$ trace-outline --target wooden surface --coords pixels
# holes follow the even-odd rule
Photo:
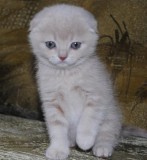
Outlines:
[[[8,116],[0,115],[0,160],[45,160],[45,158],[44,154],[46,149],[48,145],[48,138],[44,123],[39,121],[23,119],[10,116]],[[147,160],[147,139],[135,137],[131,137],[129,138],[119,140],[121,141],[119,145],[115,150],[113,156],[108,159],[111,160]],[[88,152],[84,152],[78,149],[71,149],[71,153],[68,159],[69,160],[102,160],[102,158],[98,158],[93,156],[91,151]]]

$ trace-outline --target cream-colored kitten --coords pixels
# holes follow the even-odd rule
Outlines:
[[[33,49],[33,52],[37,60],[37,69],[38,67],[37,76],[38,86],[42,102],[42,107],[44,112],[46,124],[50,138],[50,145],[46,152],[46,157],[53,160],[58,160],[65,159],[68,157],[70,150],[69,148],[77,144],[81,149],[86,150],[93,148],[93,155],[100,157],[106,157],[111,156],[113,149],[117,143],[121,128],[121,114],[119,110],[114,96],[110,79],[103,66],[96,54],[96,47],[98,38],[96,21],[92,14],[85,10],[79,7],[64,4],[45,8],[36,15],[31,22],[29,39]]]

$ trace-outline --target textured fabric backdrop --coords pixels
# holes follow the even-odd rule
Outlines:
[[[1,0],[0,3],[0,74],[0,113],[11,114],[23,117],[37,119],[41,118],[40,104],[35,82],[33,64],[34,60],[31,54],[27,38],[29,22],[35,13],[44,7],[52,4],[64,2],[81,6],[92,12],[98,20],[100,36],[101,36],[98,47],[98,52],[111,74],[116,89],[120,104],[124,113],[125,121],[126,123],[130,123],[147,129],[147,123],[146,119],[147,115],[147,18],[147,1],[145,0],[90,0],[36,0],[38,1],[30,0],[17,0],[9,1]]]

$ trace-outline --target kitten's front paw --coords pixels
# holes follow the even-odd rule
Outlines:
[[[76,141],[79,147],[83,150],[87,150],[91,148],[94,144],[95,139],[94,136],[93,136],[90,134],[77,134],[77,136]]]
[[[46,158],[49,160],[66,160],[69,154],[69,148],[66,148],[62,146],[57,147],[53,147],[52,146],[48,147],[48,149],[46,151]]]
[[[113,149],[112,147],[108,146],[99,146],[97,145],[93,147],[93,154],[98,157],[110,157],[112,155]]]

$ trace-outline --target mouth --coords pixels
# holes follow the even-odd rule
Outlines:
[[[61,61],[55,64],[54,65],[60,68],[64,68],[71,67],[75,65],[75,63],[70,63],[66,61]]]
[[[70,65],[64,62],[61,62],[55,65],[61,67],[66,67]]]

